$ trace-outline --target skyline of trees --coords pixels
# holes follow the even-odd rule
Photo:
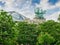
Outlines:
[[[29,24],[26,22],[18,22],[17,20],[15,23],[12,19],[12,16],[9,14],[7,14],[9,13],[3,10],[1,10],[0,13],[0,43],[2,43],[2,45],[23,45],[21,44],[26,45],[60,45],[60,22],[56,22],[52,20],[49,20],[43,23],[39,24],[38,25],[33,23],[34,24]]]

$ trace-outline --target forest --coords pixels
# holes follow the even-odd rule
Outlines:
[[[3,10],[0,10],[0,45],[60,45],[60,19],[60,15],[57,20],[59,21],[59,22],[56,22],[52,20],[49,20],[43,23],[35,24],[33,23],[29,24],[26,22],[22,22],[14,21],[12,20],[12,16],[7,12]]]

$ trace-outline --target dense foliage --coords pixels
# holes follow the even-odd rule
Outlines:
[[[1,10],[0,13],[0,43],[3,43],[3,45],[14,45],[16,41],[15,41],[17,37],[16,38],[17,34],[16,31],[17,31],[15,27],[14,23],[11,16],[8,12]]]
[[[55,40],[50,34],[41,32],[37,39],[38,41],[39,42],[36,44],[40,45],[38,44],[43,45],[49,45],[55,41]]]
[[[52,21],[51,19],[50,21],[48,21],[40,25],[39,26],[39,30],[42,32],[50,34],[55,40],[55,42],[51,44],[53,45],[57,43],[58,42],[60,42],[60,23]],[[58,44],[60,45],[60,43]]]
[[[18,37],[18,41],[21,45],[23,43],[25,45],[30,44],[31,45],[35,45],[36,41],[37,33],[37,29],[35,27],[37,26],[34,24],[29,24],[22,22],[21,22],[19,23],[18,24],[19,36]]]
[[[0,13],[0,45],[2,43],[4,45],[23,45],[21,44],[26,45],[60,45],[60,23],[50,20],[43,23],[36,25],[38,24],[29,24],[26,22],[15,22],[13,21],[11,16],[8,12],[1,10]]]
[[[60,22],[60,15],[59,13],[58,21]]]

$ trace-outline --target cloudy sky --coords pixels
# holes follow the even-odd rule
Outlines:
[[[47,20],[51,20],[52,19],[56,21],[58,17],[58,16],[60,13],[60,0],[0,0],[0,9],[3,9],[7,11],[14,11],[18,12],[31,19],[33,19],[35,17],[34,10],[36,7],[42,8],[42,9],[47,11],[45,15],[44,16]]]

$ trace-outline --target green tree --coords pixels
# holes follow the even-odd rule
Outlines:
[[[46,12],[46,11],[39,8],[36,8],[35,10],[36,18],[43,19],[44,19],[44,16],[43,16]]]
[[[34,24],[30,24],[23,22],[19,22],[18,25],[19,34],[18,39],[18,41],[20,44],[29,45],[27,44],[31,45],[35,45],[36,44],[37,32],[36,26],[38,26]]]
[[[54,45],[60,45],[60,41],[59,41]]]
[[[57,43],[59,40],[60,42],[60,23],[50,20],[46,22],[42,24],[41,23],[39,27],[38,27],[40,32],[46,32],[55,38],[55,42],[51,44],[53,44],[53,45]]]
[[[41,32],[39,36],[37,37],[38,43],[38,45],[40,44],[41,45],[49,45],[55,41],[55,40],[50,34]]]
[[[59,13],[58,21],[60,22],[60,15]]]
[[[17,31],[16,26],[12,19],[11,15],[7,12],[3,10],[0,10],[0,42],[4,43],[2,44],[5,45],[16,45],[13,43],[16,43],[17,35],[18,34]]]

